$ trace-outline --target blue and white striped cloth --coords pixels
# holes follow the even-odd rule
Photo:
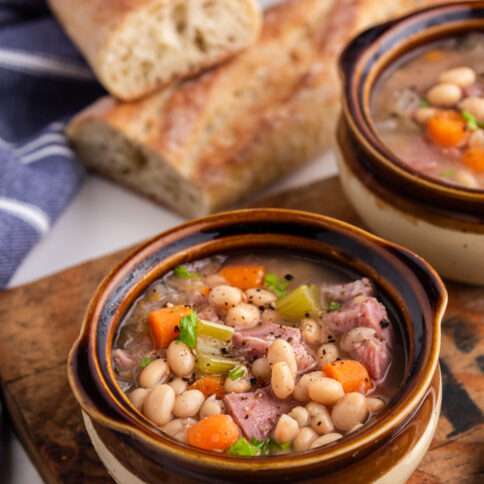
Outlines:
[[[101,95],[103,91],[86,64],[49,13],[44,0],[0,0],[0,288],[5,287],[21,261],[40,238],[46,233],[79,188],[83,177],[83,170],[68,145],[63,133],[64,126],[69,117]]]

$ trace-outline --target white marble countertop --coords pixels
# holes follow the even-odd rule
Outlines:
[[[147,200],[95,176],[89,176],[80,192],[63,214],[47,236],[34,248],[18,270],[11,282],[11,286],[23,284],[56,272],[70,266],[133,244],[167,229],[183,221],[183,219]],[[0,474],[0,481],[5,484],[37,484],[43,482],[15,435],[11,433],[6,437],[4,461]],[[302,185],[331,175],[336,172],[334,157],[330,153],[322,159],[317,160],[271,188],[268,192],[273,192],[288,188]]]

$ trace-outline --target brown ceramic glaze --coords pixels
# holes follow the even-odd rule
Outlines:
[[[397,59],[416,48],[441,39],[484,28],[484,1],[463,1],[427,9],[412,14],[404,18],[375,27],[361,34],[348,45],[341,57],[340,64],[344,88],[343,113],[338,132],[339,146],[353,153],[348,159],[353,170],[360,173],[359,178],[372,191],[379,191],[382,198],[390,200],[394,193],[404,201],[404,208],[410,213],[430,222],[463,230],[470,229],[479,233],[484,232],[484,190],[467,188],[432,178],[415,170],[399,160],[398,155],[388,150],[376,133],[370,111],[370,99],[377,81],[385,70]]]
[[[288,210],[260,209],[230,212],[191,222],[164,233],[139,248],[109,274],[98,288],[88,308],[80,335],[69,356],[68,375],[72,389],[83,410],[89,415],[105,444],[127,468],[148,482],[155,482],[164,473],[175,472],[199,481],[241,482],[250,479],[267,482],[316,478],[323,475],[331,482],[355,472],[362,483],[373,481],[391,469],[419,440],[421,431],[430,420],[430,414],[436,410],[439,391],[438,360],[440,341],[440,323],[448,300],[442,281],[429,265],[409,251],[340,221],[314,214]],[[379,296],[396,316],[406,347],[405,377],[400,393],[376,421],[363,429],[326,448],[283,456],[246,459],[201,451],[163,436],[155,426],[134,409],[118,385],[111,364],[111,351],[113,339],[120,321],[133,301],[156,279],[177,265],[219,253],[229,253],[235,250],[249,251],[256,248],[276,248],[335,262],[345,269],[373,279]],[[123,445],[113,445],[113,439]]]

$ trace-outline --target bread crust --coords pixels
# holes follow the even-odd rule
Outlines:
[[[49,6],[60,22],[67,34],[79,48],[94,71],[99,80],[112,95],[122,100],[129,101],[144,96],[177,78],[186,78],[206,68],[214,65],[233,55],[237,49],[230,49],[227,45],[227,50],[216,56],[211,56],[188,67],[180,75],[174,75],[167,79],[160,80],[149,88],[141,86],[132,92],[122,88],[119,83],[112,80],[110,75],[113,61],[111,56],[115,46],[119,41],[121,32],[130,25],[135,15],[144,11],[148,12],[155,7],[169,7],[173,0],[48,0]],[[246,44],[249,45],[256,41],[261,25],[261,16],[256,0],[240,0],[240,11],[245,14],[251,25],[252,35]],[[164,26],[160,25],[160,31]]]
[[[267,11],[261,37],[257,44],[226,64],[210,71],[193,80],[178,84],[135,103],[119,103],[111,99],[99,101],[75,118],[68,129],[69,136],[88,166],[165,204],[189,216],[198,216],[230,206],[319,155],[332,144],[334,128],[338,117],[340,91],[336,60],[343,47],[353,35],[372,24],[437,1],[402,0],[391,2],[376,0],[290,0]],[[168,165],[197,194],[194,203],[182,207],[162,194],[158,195],[141,185],[139,173],[124,175],[86,150],[87,130],[93,122],[104,124],[158,160],[159,165]],[[156,171],[156,163],[149,168]]]

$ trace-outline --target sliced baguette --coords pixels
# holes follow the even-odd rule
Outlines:
[[[339,83],[336,60],[344,45],[354,34],[369,25],[406,11],[422,3],[415,0],[384,2],[377,0],[290,0],[266,12],[262,36],[257,44],[233,60],[193,80],[178,84],[135,103],[120,103],[111,98],[101,100],[76,117],[68,128],[68,135],[79,155],[87,166],[124,185],[140,192],[186,216],[199,216],[229,206],[318,155],[331,145],[339,108]]]
[[[69,35],[86,57],[101,82],[112,95],[124,100],[136,99],[177,78],[188,76],[223,60],[254,43],[260,30],[261,16],[256,0],[49,0],[50,6]]]

